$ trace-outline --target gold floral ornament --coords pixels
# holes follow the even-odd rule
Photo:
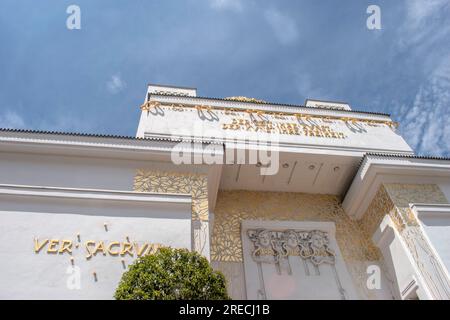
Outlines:
[[[232,97],[227,97],[223,99],[226,100],[242,102],[246,102],[261,103],[266,103],[266,101],[254,98],[250,98],[243,96],[234,96]]]
[[[192,198],[192,216],[193,220],[197,220],[208,221],[208,204],[207,181],[206,175],[198,174],[181,173],[173,172],[163,172],[151,170],[146,170],[142,169],[137,171],[134,181],[134,191],[141,192],[170,193],[176,193],[191,194]]]
[[[394,121],[387,121],[385,124],[390,127],[396,129],[399,127],[399,123]]]
[[[156,107],[160,106],[160,103],[156,101],[149,101],[145,102],[145,103],[141,105],[140,109],[144,111],[144,110],[147,111],[154,107]]]
[[[214,223],[211,241],[211,260],[226,262],[243,262],[241,231],[240,227],[242,220],[253,219],[261,220],[302,221],[331,221],[336,223],[336,239],[346,261],[368,261],[379,260],[380,255],[378,250],[360,229],[359,224],[351,219],[343,210],[339,200],[335,196],[327,195],[317,195],[298,193],[262,192],[245,191],[219,191],[215,211]]]
[[[211,111],[212,109],[212,107],[211,106],[203,105],[196,105],[195,108],[200,111],[202,110]]]

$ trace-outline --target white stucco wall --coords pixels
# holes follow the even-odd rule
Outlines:
[[[122,275],[128,265],[137,258],[135,245],[142,246],[144,242],[191,249],[191,203],[190,196],[176,196],[166,199],[152,196],[135,199],[129,199],[133,195],[104,192],[87,193],[63,190],[53,190],[50,195],[34,188],[17,188],[12,191],[20,193],[14,196],[9,188],[3,188],[0,193],[0,299],[111,299]],[[103,255],[101,251],[87,260],[86,242],[92,240],[97,244],[102,240],[106,245],[114,241],[133,243],[133,254]],[[73,242],[72,253],[48,253],[48,244],[37,253],[35,251],[35,238],[39,244],[45,243],[45,239],[68,240]],[[74,274],[71,266],[79,267],[80,281],[80,289],[67,284]],[[88,244],[91,253],[95,245]],[[100,195],[111,199],[98,199]],[[69,258],[73,257],[73,265]]]
[[[56,155],[12,153],[8,153],[0,152],[0,184],[9,184],[43,186],[115,190],[132,191],[133,187],[134,178],[138,169],[152,169],[166,171],[194,172],[203,170],[200,165],[195,168],[184,166],[176,166],[169,162],[142,161],[130,160],[113,159],[93,157],[83,157]]]
[[[182,111],[178,111],[169,106],[159,106],[158,110],[142,111],[138,132],[138,136],[167,136],[172,137],[189,136],[224,139],[228,141],[257,141],[261,142],[270,141],[277,142],[282,146],[305,146],[331,148],[339,148],[351,150],[372,151],[408,152],[412,151],[403,138],[392,128],[384,124],[372,125],[361,122],[346,122],[338,120],[328,120],[317,118],[299,120],[294,116],[287,116],[283,119],[279,119],[272,116],[265,116],[265,118],[256,118],[244,111],[230,114],[223,110],[199,111],[194,108],[186,108]],[[300,125],[300,134],[284,134],[247,131],[243,129],[239,130],[224,130],[223,125],[234,123],[233,119],[242,119],[252,122],[256,120],[260,121],[264,119],[271,121],[274,125],[292,123]],[[315,125],[326,126],[335,131],[343,134],[345,138],[332,138],[308,136],[302,133],[302,125]]]
[[[442,182],[438,184],[439,186],[439,187],[449,202],[450,202],[450,179],[447,180]]]
[[[445,269],[445,272],[450,285],[450,275],[449,277],[450,264],[450,205],[421,205],[419,204],[412,207],[417,216],[426,237],[432,247],[435,255],[440,261]]]

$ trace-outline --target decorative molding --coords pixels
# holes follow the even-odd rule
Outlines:
[[[235,109],[240,111],[251,110],[264,112],[265,111],[277,113],[288,113],[293,114],[300,113],[308,115],[330,116],[345,117],[351,116],[352,117],[365,120],[392,121],[388,114],[383,114],[359,111],[351,110],[352,111],[341,110],[314,108],[304,106],[290,105],[282,105],[278,104],[234,101],[201,97],[185,97],[161,95],[152,95],[149,101],[156,101],[162,104],[168,104],[199,105],[210,106],[214,108],[220,108],[224,110],[231,110]]]
[[[140,110],[149,112],[149,111],[154,109],[156,113],[161,113],[160,109],[163,107],[175,108],[177,111],[181,111],[185,109],[193,109],[210,111],[222,111],[228,114],[239,113],[245,112],[251,114],[255,114],[261,116],[288,117],[294,117],[294,119],[312,119],[310,118],[322,119],[326,121],[341,121],[345,123],[354,124],[358,122],[364,123],[371,126],[385,125],[393,129],[398,128],[398,123],[391,120],[389,117],[382,119],[371,117],[360,117],[345,115],[319,114],[309,111],[313,108],[305,108],[305,112],[273,111],[265,109],[263,110],[257,108],[249,109],[247,105],[245,108],[234,107],[216,106],[209,104],[196,104],[179,102],[175,103],[168,103],[163,101],[149,100],[140,106]],[[319,111],[332,111],[336,111],[329,109]]]
[[[59,133],[31,132],[0,132],[0,145],[3,152],[16,152],[65,155],[73,156],[98,157],[113,159],[140,160],[171,161],[171,153],[174,147],[182,141],[181,139],[175,139],[171,137],[134,138],[124,137],[82,136]],[[192,152],[196,152],[193,148]]]
[[[445,207],[449,208],[448,202],[445,196],[437,185],[429,184],[400,184],[386,184],[382,185],[360,221],[361,228],[365,234],[369,236],[373,234],[387,216],[391,217],[391,222],[395,229],[399,234],[406,246],[407,254],[411,259],[418,276],[426,284],[426,288],[422,288],[431,295],[431,299],[450,299],[450,281],[447,272],[421,226],[413,209],[418,209],[412,204],[420,202],[422,207],[427,206],[422,203],[431,203],[433,208]]]
[[[387,267],[386,273],[392,278],[391,287],[392,293],[395,299],[403,300],[408,299],[414,295],[421,299],[429,299],[430,295],[414,262],[414,260],[405,243],[397,229],[395,224],[389,215],[385,215],[374,232],[372,238],[375,243],[382,253],[384,259],[384,263]]]
[[[243,96],[234,96],[232,97],[227,97],[223,99],[226,100],[234,101],[247,102],[251,102],[262,103],[266,103],[266,101],[254,98],[250,98]]]
[[[348,215],[355,219],[361,219],[378,191],[382,184],[399,184],[406,185],[435,184],[440,180],[450,177],[450,161],[429,159],[403,158],[384,156],[378,156],[368,155],[365,158],[354,178],[350,187],[345,196],[343,203],[344,209]]]
[[[402,236],[412,255],[416,265],[419,270],[422,277],[426,283],[429,291],[431,292],[433,299],[442,300],[450,300],[450,282],[448,275],[439,258],[436,254],[429,241],[419,226],[412,226],[407,228],[402,232]]]
[[[160,203],[183,204],[191,204],[191,195],[179,193],[178,194],[170,193],[147,192],[143,193],[110,190],[92,189],[70,188],[36,186],[16,185],[0,184],[0,195],[33,197],[50,198],[56,198],[82,200],[112,201],[117,202],[131,202],[135,204],[140,203]]]

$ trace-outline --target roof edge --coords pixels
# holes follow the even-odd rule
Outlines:
[[[370,114],[373,115],[385,116],[391,118],[391,114],[385,113],[368,111],[354,110],[336,110],[331,108],[309,107],[302,105],[289,104],[285,103],[263,102],[251,101],[253,102],[247,101],[238,101],[241,103],[252,105],[270,106],[293,107],[309,109],[314,109],[332,111],[336,111],[348,113]],[[181,98],[194,99],[200,99],[218,101],[231,103],[234,101],[223,98],[197,96],[193,97],[189,96],[181,96],[166,94],[159,94],[149,93],[149,96],[160,96],[178,98],[183,97]]]

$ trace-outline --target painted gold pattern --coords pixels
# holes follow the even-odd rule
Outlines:
[[[134,190],[140,192],[174,193],[192,194],[192,216],[193,220],[208,221],[208,203],[207,180],[206,175],[200,174],[181,173],[173,172],[163,172],[151,170],[138,170],[134,180]]]
[[[385,187],[387,192],[407,225],[412,226],[419,225],[409,205],[412,203],[424,203],[443,204],[447,204],[448,202],[445,196],[437,185],[431,184],[386,184]]]
[[[406,244],[420,273],[427,284],[429,290],[434,299],[443,299],[447,300],[450,296],[450,285],[443,267],[435,256],[427,240],[426,240],[417,220],[410,207],[410,204],[415,203],[444,204],[448,203],[445,196],[437,185],[429,184],[386,184],[381,186],[364,215],[360,222],[361,230],[369,237],[373,234],[386,214],[389,214],[395,224],[396,228]]]
[[[425,184],[414,185],[412,184],[385,184],[380,187],[368,208],[359,222],[362,231],[369,237],[371,237],[381,222],[385,215],[389,215],[393,221],[398,231],[402,232],[406,226],[417,226],[418,224],[409,206],[412,203],[430,203],[443,204],[448,202],[445,196],[437,185]]]
[[[292,116],[299,120],[306,119],[304,120],[320,119],[326,122],[337,121],[341,121],[354,126],[357,123],[364,123],[370,126],[374,126],[385,125],[393,129],[398,128],[398,123],[391,120],[362,119],[353,117],[347,117],[327,115],[314,115],[298,113],[298,112],[273,111],[254,109],[249,109],[245,110],[238,108],[203,105],[175,104],[164,104],[164,105],[157,101],[148,101],[140,106],[140,109],[144,111],[148,111],[154,108],[156,109],[164,107],[168,107],[180,111],[191,109],[206,110],[210,112],[219,111],[223,111],[227,114],[237,115],[243,112],[250,114],[255,114],[261,116],[272,116],[277,119],[286,119],[286,117]]]
[[[238,191],[219,191],[215,212],[214,225],[211,242],[211,260],[215,261],[236,262],[241,262],[243,258],[240,230],[241,221],[245,219],[311,221],[331,221],[336,223],[336,239],[346,261],[368,261],[378,260],[380,255],[378,249],[363,235],[357,222],[350,219],[345,213],[337,197],[330,195],[317,195],[296,193]]]
[[[385,215],[389,215],[399,231],[403,230],[405,226],[404,220],[386,190],[384,186],[382,185],[377,192],[371,203],[360,221],[358,221],[359,224],[366,237],[370,239],[380,224],[383,219]]]

